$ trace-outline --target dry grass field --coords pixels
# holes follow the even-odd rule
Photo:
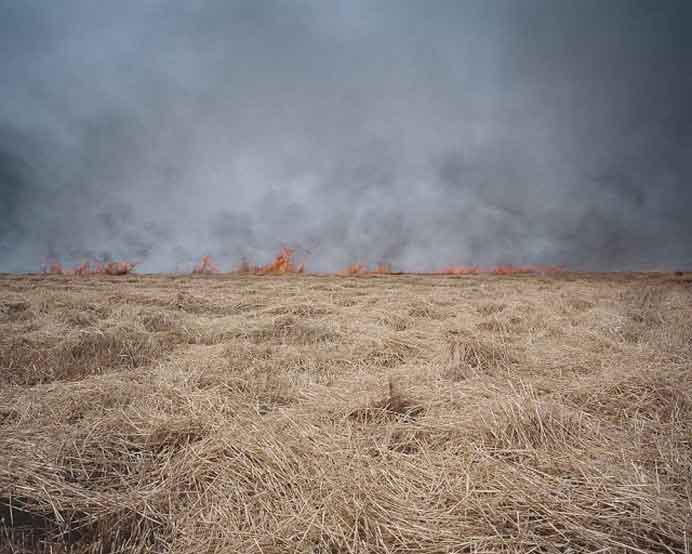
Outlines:
[[[691,552],[692,533],[692,279],[686,275],[579,275],[569,273],[541,276],[240,276],[236,275],[154,276],[0,276],[0,552],[302,553],[609,552]]]

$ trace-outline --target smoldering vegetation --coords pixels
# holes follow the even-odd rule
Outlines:
[[[72,276],[2,277],[0,305],[0,550],[10,552],[314,552],[690,552],[692,459],[692,292],[687,276],[620,276],[616,278],[555,274],[542,277],[470,275],[462,276],[146,276],[126,280]]]

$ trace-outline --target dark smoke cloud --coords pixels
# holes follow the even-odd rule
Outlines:
[[[31,2],[0,1],[0,271],[34,271],[47,255],[70,261],[86,256],[141,259],[143,271],[167,271],[190,264],[206,252],[228,267],[244,258],[266,262],[283,242],[310,249],[309,267],[333,271],[355,260],[388,261],[401,268],[422,270],[452,263],[548,263],[588,269],[692,268],[692,22],[689,2],[633,0],[434,2],[364,1],[329,3],[316,0],[188,3],[156,0]]]

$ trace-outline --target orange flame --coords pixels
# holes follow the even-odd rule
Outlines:
[[[256,268],[255,273],[260,275],[269,274],[302,273],[304,272],[304,264],[295,265],[293,261],[295,250],[287,247],[282,247],[280,252],[274,260],[274,261],[267,265]]]
[[[94,273],[94,271],[91,266],[91,262],[85,261],[75,267],[73,271],[75,275],[84,276]]]
[[[58,260],[54,259],[48,259],[42,266],[42,272],[49,274],[58,274],[60,275],[65,274],[65,270],[62,264]]]
[[[341,275],[354,275],[377,274],[392,274],[393,272],[391,264],[387,263],[380,263],[371,271],[366,263],[357,262],[348,266],[339,273]]]
[[[139,263],[122,260],[103,263],[88,260],[71,268],[66,267],[57,259],[49,257],[41,267],[41,271],[48,274],[85,276],[98,274],[111,275],[125,275],[131,273]],[[424,275],[468,275],[485,274],[506,275],[529,274],[551,274],[565,271],[564,267],[556,266],[528,265],[521,266],[507,265],[488,266],[484,267],[472,265],[450,265],[429,273],[416,273]],[[284,246],[272,262],[265,265],[253,264],[244,259],[232,272],[239,274],[259,275],[276,274],[300,274],[305,272],[304,263],[294,263],[295,249]],[[391,275],[395,274],[390,263],[380,263],[371,270],[365,262],[357,262],[348,266],[336,274],[345,276],[354,275]],[[216,274],[222,272],[211,256],[205,255],[192,270],[192,274]]]
[[[364,274],[368,272],[367,264],[359,263],[357,262],[350,265],[340,272],[341,274],[346,275],[353,275]]]
[[[201,259],[199,263],[193,268],[192,273],[195,274],[216,274],[220,272],[219,268],[214,261],[211,256],[205,254]]]
[[[125,275],[131,273],[137,265],[137,262],[123,261],[112,261],[105,264],[97,264],[95,273],[100,273],[110,275]]]
[[[387,263],[379,263],[375,268],[372,273],[379,274],[391,274],[393,273],[392,266],[391,264]]]

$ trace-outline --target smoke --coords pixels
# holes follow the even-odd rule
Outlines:
[[[634,0],[438,2],[364,1],[325,3],[317,0],[190,3],[156,0],[111,3],[68,0],[58,3],[0,1],[0,48],[4,57],[0,101],[0,271],[34,271],[47,255],[75,261],[85,257],[139,259],[142,271],[171,271],[210,253],[226,268],[244,258],[266,263],[283,243],[309,249],[308,268],[335,271],[356,260],[386,261],[406,270],[424,270],[454,263],[562,264],[578,269],[612,270],[692,268],[692,71],[692,14],[687,2]]]

